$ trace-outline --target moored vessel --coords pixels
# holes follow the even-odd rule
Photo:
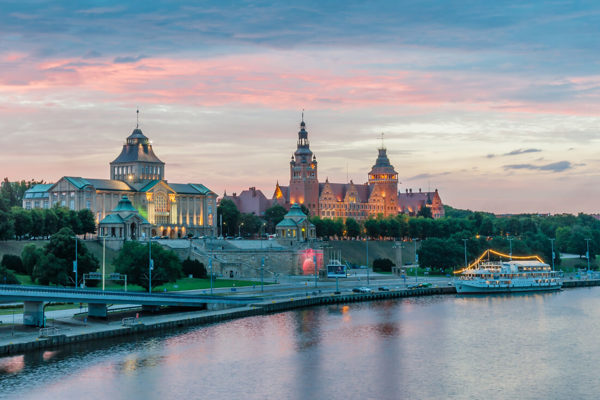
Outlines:
[[[547,291],[558,290],[562,288],[562,281],[556,272],[538,256],[517,257],[508,255],[490,249],[485,252],[474,262],[464,269],[457,272],[459,278],[454,283],[457,293],[466,294],[506,293],[513,292]],[[501,258],[497,261],[489,261],[490,255]],[[503,258],[510,258],[504,261]]]

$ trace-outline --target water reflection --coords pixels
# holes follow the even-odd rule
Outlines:
[[[408,398],[508,398],[531,399],[596,398],[600,385],[595,378],[595,367],[600,346],[592,333],[600,330],[600,287],[558,293],[481,296],[440,296],[326,306],[236,320],[195,329],[185,329],[158,337],[143,336],[84,344],[0,359],[0,397],[26,399],[55,398],[67,399],[174,398],[236,398],[253,399],[362,398],[385,399]]]

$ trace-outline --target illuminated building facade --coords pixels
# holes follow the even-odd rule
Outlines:
[[[126,140],[119,156],[110,165],[110,179],[94,179],[70,176],[63,177],[52,185],[36,185],[25,193],[23,207],[27,209],[36,208],[47,208],[57,205],[74,210],[89,209],[94,213],[97,223],[101,221],[117,207],[125,195],[141,216],[150,223],[152,236],[167,236],[171,238],[185,237],[189,234],[216,236],[216,194],[202,184],[190,183],[182,184],[169,182],[164,179],[165,165],[154,153],[150,141],[137,126]],[[147,232],[139,232],[144,238]]]
[[[302,120],[298,134],[297,148],[290,161],[290,186],[281,186],[277,182],[273,196],[273,201],[289,209],[294,204],[302,204],[306,206],[312,215],[317,215],[323,218],[353,218],[357,220],[361,220],[380,215],[386,217],[405,212],[414,215],[424,206],[432,207],[432,215],[436,218],[443,216],[443,205],[437,191],[429,193],[431,201],[427,202],[427,196],[422,199],[418,196],[408,198],[398,193],[398,174],[390,163],[386,149],[383,145],[378,150],[378,156],[374,165],[368,175],[368,182],[363,184],[347,183],[332,183],[327,179],[322,184],[318,180],[318,165],[316,157],[310,150],[306,123]]]

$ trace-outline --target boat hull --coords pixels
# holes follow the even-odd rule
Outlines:
[[[478,294],[501,293],[531,292],[544,291],[553,291],[560,290],[563,284],[559,283],[552,285],[541,285],[537,284],[525,285],[484,285],[465,281],[455,282],[454,285],[458,294]]]

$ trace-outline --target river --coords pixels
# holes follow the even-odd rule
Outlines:
[[[147,336],[79,345],[0,359],[0,398],[39,399],[315,399],[595,399],[600,396],[598,361],[600,354],[600,287],[563,290],[555,293],[481,296],[437,296],[324,306],[238,320],[174,332],[160,336]]]

